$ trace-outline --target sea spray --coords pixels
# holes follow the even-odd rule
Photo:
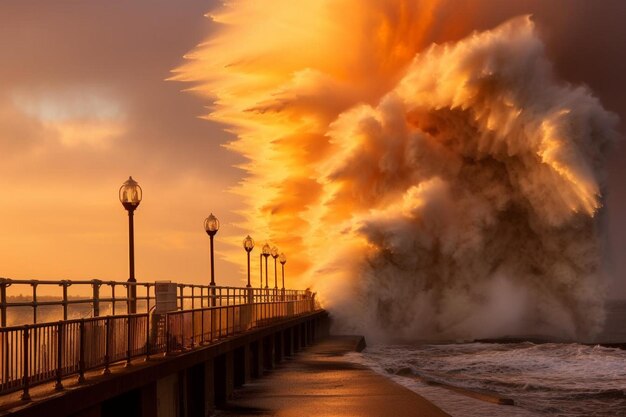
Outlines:
[[[447,2],[365,1],[367,2],[330,1],[278,2],[261,5],[247,1],[232,2],[213,16],[220,25],[213,38],[188,55],[189,60],[173,78],[196,83],[195,89],[216,100],[210,118],[228,125],[238,138],[227,146],[250,160],[242,167],[248,175],[237,190],[251,208],[243,226],[269,238],[290,253],[290,285],[312,287],[343,331],[359,332],[376,339],[466,339],[528,334],[586,339],[599,331],[603,321],[604,290],[598,219],[605,177],[604,158],[615,138],[616,117],[604,109],[587,88],[568,85],[555,77],[530,17],[521,16],[487,32],[473,34],[455,43],[429,45],[429,33],[436,25],[435,14]],[[349,22],[342,13],[352,13]]]

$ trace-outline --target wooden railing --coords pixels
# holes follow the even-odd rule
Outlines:
[[[315,311],[314,297],[308,291],[283,302],[280,292],[269,293],[264,290],[245,298],[254,302],[174,311],[160,315],[146,313],[87,318],[0,328],[0,394],[23,390],[22,399],[29,400],[29,387],[54,380],[57,391],[63,389],[63,379],[76,374],[79,382],[83,382],[87,371],[100,368],[107,373],[111,364],[123,362],[130,364],[133,358],[144,357],[163,353],[170,354],[204,346],[233,335],[255,328],[270,325],[279,320]]]

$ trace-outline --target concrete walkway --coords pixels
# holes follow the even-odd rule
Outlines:
[[[345,353],[356,350],[361,338],[356,336],[331,336],[280,364],[262,378],[254,381],[235,393],[235,397],[222,410],[216,411],[215,416],[244,416],[248,415],[263,416],[298,417],[304,416],[329,417],[356,416],[373,417],[449,416],[424,398],[360,365],[352,363],[342,358]]]

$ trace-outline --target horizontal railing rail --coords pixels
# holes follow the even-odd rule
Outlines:
[[[111,364],[124,362],[129,366],[133,358],[146,357],[161,353],[170,354],[196,348],[251,329],[269,325],[277,321],[316,310],[314,296],[308,293],[290,300],[283,300],[283,294],[278,291],[259,291],[256,293],[248,292],[248,300],[263,300],[258,302],[226,305],[174,311],[163,314],[145,313],[86,318],[0,328],[0,394],[23,390],[22,399],[28,400],[31,386],[53,381],[57,390],[63,389],[63,378],[77,374],[79,383],[85,381],[85,372],[101,368],[104,373],[109,373]]]
[[[149,313],[156,303],[155,287],[158,282],[129,282],[90,280],[19,280],[0,278],[0,327],[17,325],[110,315],[131,314],[130,285],[135,287],[137,312]],[[283,300],[287,301],[300,299],[308,295],[305,291],[298,290],[220,286],[215,286],[177,283],[177,306],[179,310],[242,304],[252,302],[261,302]],[[75,297],[69,294],[70,289],[76,292]],[[9,288],[13,294],[9,294]]]
[[[271,324],[275,319],[293,317],[314,310],[313,302],[311,298],[291,301],[271,301],[252,304],[244,304],[227,306],[220,308],[207,308],[172,312],[167,314],[167,329],[175,329],[169,333],[176,336],[167,340],[166,350],[186,350],[206,343],[210,343],[220,338],[225,337],[255,328]]]

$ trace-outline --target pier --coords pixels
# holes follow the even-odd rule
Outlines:
[[[190,286],[168,283],[171,297],[159,299],[159,284],[150,284],[54,281],[23,281],[3,279],[0,283],[0,309],[5,324],[13,311],[20,315],[30,308],[35,322],[39,310],[45,307],[62,307],[61,320],[0,327],[0,415],[9,413],[18,416],[74,416],[79,417],[112,416],[205,416],[232,397],[233,389],[270,370],[280,361],[327,333],[327,314],[316,305],[314,294],[308,291],[298,291],[207,286]],[[71,285],[90,285],[93,289],[91,296],[78,300],[69,299],[65,290],[59,301],[38,302],[36,289],[43,285],[58,285],[64,289]],[[145,312],[133,314],[117,309],[120,314],[100,316],[104,304],[110,312],[119,303],[130,306],[129,294],[142,293],[128,290],[130,285],[146,289],[145,296],[137,295],[138,307],[143,305]],[[28,301],[9,301],[5,290],[12,285],[32,286],[34,296]],[[89,317],[75,319],[67,316],[68,305],[81,304],[89,307]],[[125,296],[99,297],[100,285],[126,287]]]
[[[366,341],[360,336],[329,336],[330,316],[315,302],[315,294],[309,291],[189,285],[174,283],[142,283],[87,281],[42,281],[1,279],[0,284],[0,307],[3,323],[30,319],[31,323],[0,327],[0,416],[33,417],[204,417],[212,415],[302,416],[373,416],[392,415],[438,417],[448,415],[422,397],[366,368],[343,358],[345,353],[363,350]],[[47,286],[60,286],[62,295],[54,299],[38,297],[38,290]],[[13,285],[29,288],[30,297],[7,297],[7,289]],[[89,287],[88,296],[70,297],[67,290],[71,286]],[[60,319],[55,321],[37,321],[42,317],[51,317],[50,308],[56,308]],[[79,306],[77,311],[86,317],[75,318],[70,306]],[[107,285],[111,291],[104,295],[99,289]],[[140,313],[129,313],[133,305]]]

